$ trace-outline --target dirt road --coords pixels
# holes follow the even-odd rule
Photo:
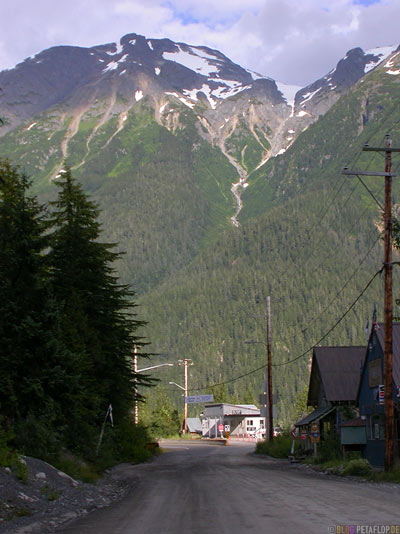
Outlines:
[[[160,444],[166,452],[151,463],[134,467],[133,476],[137,478],[135,489],[121,501],[108,508],[97,511],[73,523],[61,531],[65,534],[207,534],[214,532],[228,534],[261,533],[320,533],[338,532],[334,525],[400,525],[400,488],[389,484],[381,485],[329,476],[302,469],[285,461],[278,461],[253,455],[254,445],[245,443],[225,446],[194,442],[167,441]]]

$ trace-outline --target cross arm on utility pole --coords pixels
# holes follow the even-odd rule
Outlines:
[[[359,175],[360,176],[366,176],[391,177],[395,177],[398,175],[397,174],[389,172],[385,172],[365,171],[353,171],[347,170],[349,169],[345,167],[342,171],[342,174],[346,175],[355,176]]]
[[[383,148],[379,147],[371,147],[368,145],[364,145],[363,150],[364,151],[368,151],[381,152],[383,151],[391,153],[396,152],[400,152],[400,148],[387,147]]]

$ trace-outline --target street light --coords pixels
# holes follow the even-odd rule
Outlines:
[[[175,364],[169,363],[162,363],[164,364],[160,364],[153,366],[138,370],[134,371],[137,373],[143,372],[146,371],[160,367],[165,366],[172,366]]]
[[[139,373],[165,366],[173,366],[173,363],[164,363],[156,365],[141,369],[137,369],[137,350],[135,346],[134,350],[133,363],[133,367],[134,375]],[[137,379],[135,375],[134,377],[134,387],[133,385],[134,393],[134,424],[137,425],[139,418],[138,410],[137,389]]]
[[[170,381],[169,383],[170,385],[174,385],[183,390],[185,390],[185,388],[184,387],[180,385],[175,382]]]

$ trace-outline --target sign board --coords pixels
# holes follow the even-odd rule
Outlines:
[[[384,405],[385,398],[384,397],[384,385],[379,385],[378,388],[378,401],[380,405]]]
[[[293,427],[291,430],[291,436],[293,440],[296,438],[296,433],[297,431],[296,427]]]
[[[307,431],[305,430],[301,430],[300,435],[300,439],[302,440],[306,440],[307,438]]]
[[[225,432],[230,432],[230,425],[225,425],[224,428]]]
[[[204,403],[213,402],[214,400],[213,395],[211,394],[204,394],[206,395],[201,395],[189,396],[185,397],[185,403],[189,404],[190,403]]]
[[[312,423],[311,426],[311,430],[310,435],[311,441],[315,442],[319,442],[320,438],[319,429],[319,424],[317,423]]]
[[[223,424],[219,424],[218,427],[218,431],[222,432],[223,430],[224,432],[224,426]]]

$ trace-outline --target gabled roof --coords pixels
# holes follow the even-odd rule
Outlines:
[[[311,423],[312,422],[316,422],[318,421],[327,415],[335,409],[336,408],[329,403],[328,404],[323,406],[316,409],[311,413],[295,423],[296,428],[297,427],[307,425]]]
[[[308,400],[308,405],[317,405],[319,397],[320,389],[322,387],[327,401],[331,402],[348,401],[356,401],[358,389],[361,374],[361,370],[364,363],[366,352],[366,346],[347,346],[339,347],[315,347],[313,353]]]
[[[392,327],[392,342],[393,358],[392,362],[393,369],[392,371],[393,375],[393,379],[396,385],[400,387],[400,322],[393,322]],[[384,350],[384,323],[376,323],[375,327],[375,331],[383,352]]]
[[[186,421],[189,432],[197,432],[201,433],[202,431],[202,426],[200,418],[196,417],[197,418],[187,418]]]

